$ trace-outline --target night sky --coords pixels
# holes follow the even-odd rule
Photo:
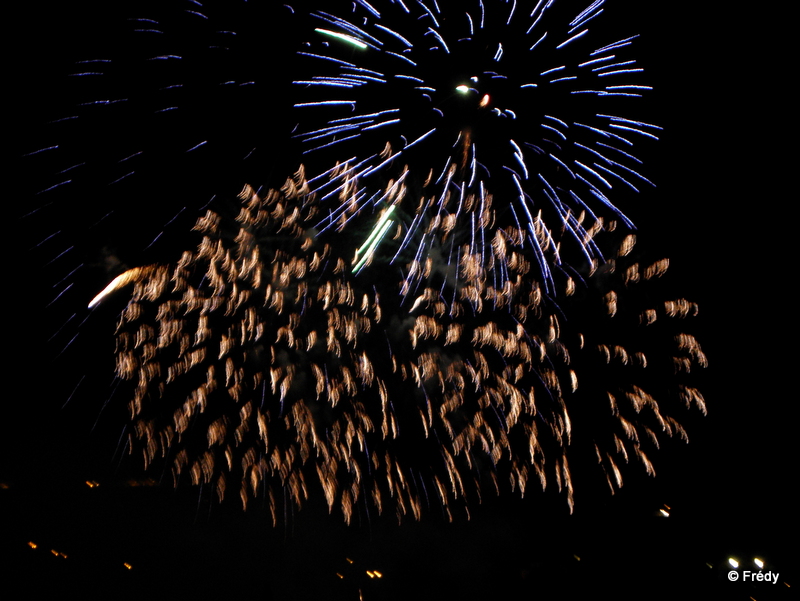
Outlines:
[[[625,211],[638,224],[641,243],[650,253],[670,257],[670,290],[701,305],[693,330],[710,361],[699,382],[710,412],[684,420],[691,443],[669,440],[653,457],[657,478],[630,469],[620,493],[576,487],[575,512],[553,490],[489,497],[449,523],[433,510],[418,523],[409,518],[398,525],[391,513],[345,526],[339,515],[329,516],[320,493],[274,528],[267,510],[255,502],[245,514],[235,502],[218,505],[188,486],[174,490],[158,470],[143,472],[138,456],[120,456],[119,436],[125,421],[125,398],[114,396],[114,329],[124,298],[89,314],[84,304],[120,270],[179,252],[198,213],[187,210],[171,222],[176,206],[208,203],[211,193],[234,196],[244,183],[276,185],[296,166],[297,145],[289,140],[293,46],[279,36],[304,22],[277,5],[241,26],[269,84],[232,96],[210,96],[205,106],[219,110],[190,116],[180,132],[191,142],[192,118],[207,121],[223,144],[236,148],[253,140],[258,150],[246,165],[231,158],[207,164],[170,153],[171,139],[159,140],[165,156],[153,161],[147,177],[97,190],[110,178],[101,159],[116,156],[119,135],[154,135],[139,126],[109,127],[99,118],[81,127],[52,125],[83,97],[104,98],[103,86],[68,77],[77,59],[107,54],[123,64],[128,60],[126,17],[154,14],[134,4],[110,8],[101,3],[24,9],[10,22],[19,35],[12,50],[7,131],[18,128],[6,153],[13,194],[7,201],[8,246],[6,392],[0,411],[0,545],[7,598],[46,598],[54,594],[76,594],[83,598],[213,598],[224,594],[246,599],[569,599],[606,591],[617,599],[671,599],[691,592],[708,599],[789,599],[798,586],[796,496],[790,487],[797,479],[792,406],[798,397],[793,379],[797,335],[786,209],[791,200],[786,176],[774,167],[782,147],[762,121],[769,106],[757,88],[771,76],[767,66],[754,78],[748,49],[741,27],[758,29],[758,23],[738,23],[713,7],[630,8],[628,31],[643,34],[638,53],[656,88],[652,119],[665,128],[660,142],[649,149],[644,171],[659,187],[645,191]],[[65,132],[76,153],[98,160],[85,180],[48,195],[36,194],[52,180],[53,163],[35,151],[51,144],[56,130]],[[780,575],[779,584],[728,582],[729,556],[751,571],[755,556]],[[72,279],[60,254],[74,246],[90,266]],[[136,230],[144,223],[164,237],[147,249]],[[93,227],[106,205],[127,207]],[[141,74],[132,70],[129,81],[113,80],[113,86],[140,85]],[[167,206],[158,198],[187,198]],[[53,303],[71,280],[75,284]]]

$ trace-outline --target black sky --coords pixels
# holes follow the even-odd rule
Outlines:
[[[39,148],[75,83],[64,78],[72,61],[108,43],[115,30],[102,25],[129,16],[130,5],[111,8],[102,3],[25,8],[12,20],[18,35],[11,56],[7,129],[22,127],[9,144],[12,188],[6,222],[11,234],[7,303],[7,388],[0,412],[0,492],[2,552],[13,559],[6,586],[20,581],[38,599],[46,593],[76,591],[88,598],[205,597],[231,593],[254,599],[358,598],[360,588],[365,599],[436,598],[576,598],[585,591],[613,590],[620,598],[671,598],[689,591],[705,591],[707,598],[789,598],[787,588],[728,583],[726,557],[762,557],[797,588],[797,552],[788,547],[797,538],[794,431],[796,325],[787,208],[792,191],[784,175],[769,168],[785,150],[762,125],[767,106],[757,80],[770,80],[769,67],[751,67],[740,29],[758,30],[709,4],[700,9],[673,6],[644,8],[630,1],[635,30],[642,33],[642,58],[657,79],[659,124],[666,128],[646,174],[659,184],[632,211],[646,244],[670,257],[675,287],[702,307],[697,334],[710,361],[702,386],[710,414],[687,423],[691,444],[668,444],[655,458],[657,479],[632,476],[619,494],[590,496],[569,516],[562,501],[547,494],[491,500],[474,511],[472,520],[449,524],[436,517],[399,526],[386,518],[347,527],[314,503],[275,529],[264,511],[239,512],[198,501],[197,491],[147,486],[157,475],[141,473],[135,460],[118,461],[116,407],[102,407],[113,387],[113,311],[99,312],[80,332],[88,353],[58,355],[71,336],[57,331],[65,315],[52,300],[59,293],[57,244],[36,246],[55,231],[75,228],[86,208],[81,197],[60,196],[75,220],[56,224],[47,205],[31,217],[22,216],[41,205],[39,177],[47,162],[21,156]],[[249,24],[264,37],[265,68],[275,82],[288,78],[280,58],[279,32],[266,22]],[[165,182],[163,190],[185,189],[188,196],[230,177],[223,171],[190,175],[191,163],[173,166],[182,180]],[[125,235],[117,247],[96,254],[94,276],[75,284],[88,294],[102,279],[102,256],[134,260]],[[271,149],[264,156],[272,171],[264,179],[283,177],[282,152]],[[280,118],[250,125],[283,135],[288,124]],[[264,100],[269,115],[284,105],[276,83],[277,96]],[[654,517],[665,504],[671,508],[670,519]],[[381,570],[383,579],[369,579],[365,570]],[[135,188],[126,203],[149,191]],[[70,397],[83,373],[90,378]],[[158,211],[147,198],[141,208]],[[76,322],[86,317],[76,305]]]

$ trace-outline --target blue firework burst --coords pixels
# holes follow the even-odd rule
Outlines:
[[[641,172],[634,144],[656,139],[659,127],[628,116],[629,102],[650,91],[632,51],[636,35],[615,39],[592,31],[603,16],[605,1],[599,0],[567,18],[554,2],[459,2],[446,6],[436,2],[398,2],[353,2],[350,15],[323,11],[312,13],[319,25],[301,55],[307,66],[299,70],[313,75],[295,79],[304,100],[296,103],[302,123],[296,135],[304,142],[307,156],[329,155],[344,164],[311,182],[324,198],[338,195],[344,200],[319,223],[322,229],[338,227],[357,215],[397,205],[407,214],[393,255],[424,262],[436,245],[436,238],[452,232],[450,246],[439,250],[457,264],[457,237],[470,238],[470,252],[488,257],[498,229],[511,225],[522,234],[527,252],[536,263],[547,292],[556,294],[554,271],[564,271],[561,242],[574,246],[589,264],[604,260],[593,234],[605,223],[620,221],[632,229],[632,223],[613,202],[616,187],[634,191],[650,182]],[[354,180],[361,184],[360,197],[340,193]],[[411,193],[399,195],[393,190],[402,185]],[[486,219],[489,204],[493,206],[491,224]]]

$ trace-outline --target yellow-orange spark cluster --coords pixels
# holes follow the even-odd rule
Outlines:
[[[248,187],[242,192],[239,215],[233,220],[209,210],[194,226],[202,241],[173,265],[140,267],[118,282],[134,282],[134,290],[118,326],[117,374],[132,383],[130,448],[142,452],[145,464],[168,461],[175,479],[212,487],[221,501],[234,485],[244,506],[256,495],[264,495],[276,521],[285,498],[299,506],[319,487],[331,511],[337,507],[348,523],[361,503],[419,519],[426,507],[439,504],[448,515],[486,487],[526,492],[530,479],[543,488],[553,481],[573,504],[573,481],[569,463],[574,435],[589,440],[613,490],[623,484],[620,463],[636,457],[650,473],[654,472],[645,448],[659,445],[659,436],[686,435],[668,407],[635,381],[651,363],[635,337],[617,336],[627,326],[643,334],[664,320],[691,317],[697,308],[683,299],[637,309],[632,327],[624,325],[621,308],[627,290],[664,275],[666,262],[617,269],[620,291],[607,289],[599,274],[588,274],[601,290],[589,301],[601,308],[588,330],[579,329],[543,292],[526,251],[534,234],[545,249],[553,235],[544,231],[495,226],[488,253],[458,239],[456,281],[439,286],[442,269],[432,258],[408,260],[402,279],[388,271],[352,275],[348,245],[328,242],[313,228],[319,207],[301,172],[281,189],[261,197]],[[666,340],[675,347],[669,366],[684,374],[707,361],[694,337],[681,333]],[[497,223],[490,197],[465,199],[461,211],[473,213],[479,228]],[[453,216],[444,209],[424,233],[441,241],[453,235]],[[701,394],[691,386],[675,384],[681,401],[705,409]],[[573,278],[564,276],[559,293],[568,299],[577,289]],[[630,235],[619,245],[618,260],[630,254],[634,241]],[[342,194],[357,194],[356,184],[342,188]],[[595,223],[587,237],[604,231]],[[596,378],[596,369],[615,376]]]

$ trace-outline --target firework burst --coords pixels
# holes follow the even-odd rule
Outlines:
[[[493,246],[494,260],[503,261],[509,277],[500,290],[486,281],[478,256],[465,254],[458,267],[460,288],[452,301],[430,286],[420,290],[409,310],[402,310],[401,282],[384,282],[353,275],[351,261],[314,233],[319,207],[301,174],[263,199],[246,187],[239,216],[230,221],[211,211],[196,223],[202,242],[171,267],[153,266],[130,273],[136,289],[119,322],[117,355],[119,376],[136,384],[131,404],[131,448],[142,448],[146,464],[166,458],[176,478],[214,487],[221,501],[231,481],[238,482],[242,503],[263,492],[276,519],[284,496],[299,506],[318,483],[331,509],[339,508],[348,523],[357,507],[395,508],[398,518],[411,514],[417,519],[434,505],[451,517],[451,507],[509,486],[523,494],[533,484],[544,489],[551,480],[573,502],[573,487],[569,461],[574,430],[592,444],[592,453],[606,471],[612,490],[622,484],[620,464],[636,458],[652,473],[647,449],[658,445],[660,437],[686,434],[672,414],[675,405],[704,407],[699,391],[679,383],[670,384],[664,403],[640,385],[649,362],[664,362],[663,351],[649,360],[638,344],[622,346],[634,330],[652,328],[658,320],[691,317],[697,307],[681,299],[618,314],[618,294],[611,285],[617,261],[611,259],[603,292],[581,299],[579,309],[594,316],[591,332],[580,332],[548,301],[524,257],[520,232],[508,233],[506,244]],[[680,334],[666,363],[648,369],[687,372],[706,361],[694,338]],[[667,264],[660,262],[645,268],[631,262],[615,282],[632,291],[663,275]],[[592,382],[580,393],[582,371],[601,362],[615,375]],[[617,253],[621,259],[631,250],[632,240],[626,237]]]
[[[640,172],[633,145],[657,138],[659,127],[629,116],[631,102],[652,89],[643,80],[642,71],[631,51],[637,35],[617,39],[592,31],[603,15],[605,2],[599,0],[568,18],[557,3],[471,2],[450,6],[420,2],[353,3],[350,16],[319,11],[313,14],[320,25],[301,56],[313,76],[295,80],[306,100],[296,103],[302,121],[298,135],[310,157],[330,152],[347,163],[333,174],[310,182],[324,200],[348,182],[358,180],[364,193],[330,209],[320,228],[341,228],[360,213],[371,214],[385,206],[402,206],[408,216],[389,220],[403,227],[393,260],[405,264],[407,255],[422,263],[431,251],[445,254],[456,263],[456,238],[469,238],[470,250],[488,257],[497,232],[508,225],[526,233],[529,258],[535,261],[537,276],[548,294],[556,295],[556,272],[565,270],[566,260],[601,262],[604,256],[593,235],[606,219],[633,225],[610,200],[620,187],[630,192],[650,183]],[[393,186],[406,186],[412,193],[386,198]],[[502,282],[504,273],[484,264],[493,277]],[[406,278],[411,286],[420,270],[411,268]],[[450,247],[434,249],[437,240],[450,243]]]
[[[265,498],[276,522],[285,505],[299,506],[318,491],[349,522],[357,512],[393,512],[400,518],[441,510],[447,517],[487,493],[554,487],[574,504],[573,467],[598,462],[613,492],[622,485],[623,465],[636,460],[653,474],[649,453],[667,436],[686,437],[678,417],[705,402],[685,374],[706,364],[701,348],[683,326],[698,308],[684,299],[666,300],[655,291],[668,262],[638,263],[631,222],[615,204],[646,181],[632,146],[656,137],[658,128],[629,113],[629,103],[650,90],[630,52],[635,37],[603,34],[603,0],[565,16],[555,2],[469,4],[455,10],[435,2],[359,2],[314,13],[290,88],[301,123],[294,131],[314,176],[307,179],[303,168],[279,190],[259,191],[246,187],[234,207],[198,198],[203,213],[192,229],[198,240],[119,275],[89,306],[95,307],[116,290],[134,287],[117,327],[117,376],[130,384],[128,450],[142,454],[146,465],[164,463],[176,480],[212,488],[219,500],[237,496],[246,507],[257,495]],[[208,136],[190,93],[174,104],[166,101],[184,87],[165,80],[158,88],[156,119],[189,113],[192,143],[179,126],[175,131],[189,158],[213,148],[219,158],[228,138]],[[222,87],[236,99],[258,87],[259,78],[249,72]],[[256,155],[236,136],[237,160],[213,166],[249,178],[238,169]],[[172,64],[191,55],[158,51],[153,66]],[[140,161],[147,168],[146,152],[129,154],[115,169]],[[113,187],[141,176],[140,168],[112,179]],[[162,36],[162,23],[149,23],[137,34]],[[206,12],[190,11],[189,18],[205,23]],[[215,162],[185,162],[199,170]],[[213,30],[227,41],[235,32]],[[72,181],[46,187],[48,193]]]

